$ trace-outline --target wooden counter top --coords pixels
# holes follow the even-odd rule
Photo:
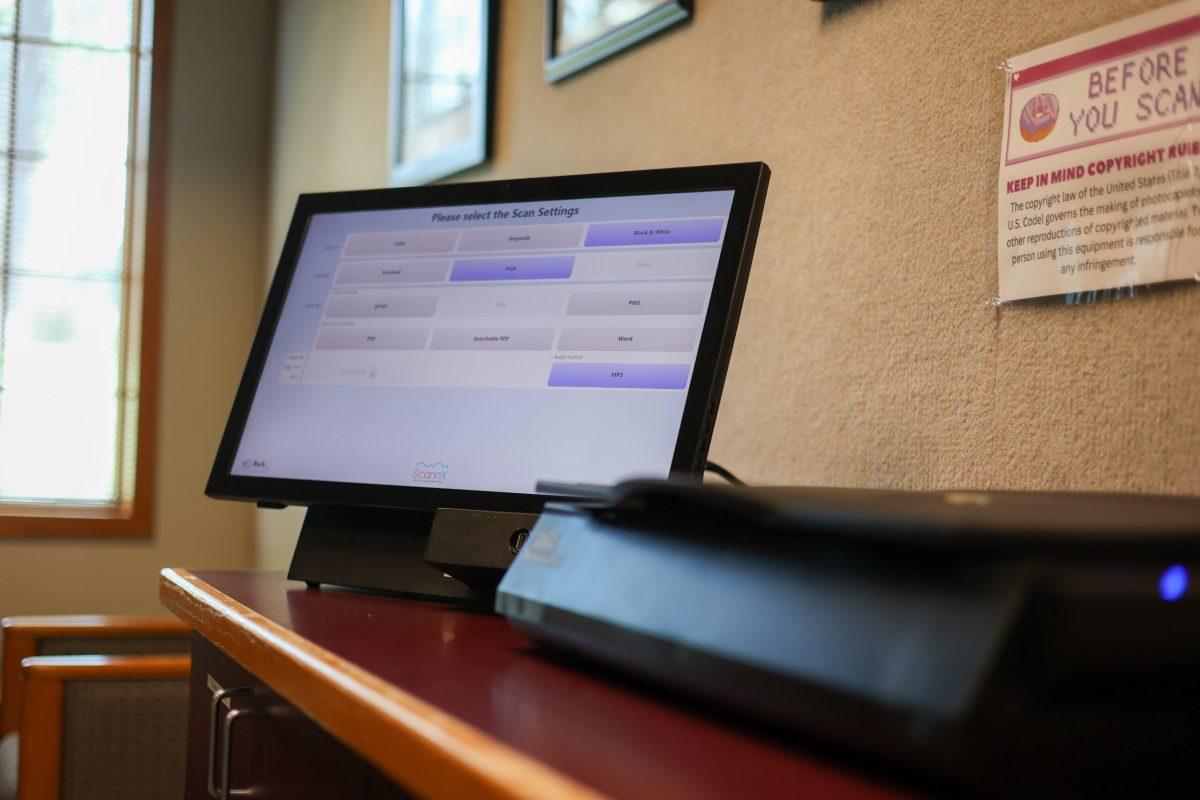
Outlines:
[[[409,790],[433,798],[662,798],[771,797],[784,796],[872,798],[899,797],[895,789],[785,742],[695,708],[686,700],[659,696],[654,688],[550,658],[512,630],[503,618],[442,604],[330,589],[308,589],[275,573],[165,569],[159,591],[168,609],[357,753]]]

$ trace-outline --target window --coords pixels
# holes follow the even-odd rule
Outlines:
[[[162,116],[165,86],[162,49],[151,50],[155,37],[166,43],[166,2],[151,0],[0,0],[0,323],[0,534],[147,535],[150,524],[158,278],[161,244]]]

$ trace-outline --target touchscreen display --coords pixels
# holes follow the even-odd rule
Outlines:
[[[607,484],[633,477],[665,477],[669,471],[734,194],[733,190],[316,214],[312,215],[233,463],[233,475],[532,494],[539,479]]]

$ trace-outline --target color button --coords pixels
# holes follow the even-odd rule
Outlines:
[[[551,368],[548,383],[550,387],[599,388],[682,389],[686,388],[690,367],[686,364],[625,364],[603,363],[555,363]]]
[[[458,238],[458,231],[450,230],[370,232],[360,232],[352,233],[347,236],[343,256],[380,256],[410,254],[443,253],[452,251]]]

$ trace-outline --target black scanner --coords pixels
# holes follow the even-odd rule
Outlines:
[[[1158,781],[1193,780],[1200,775],[1200,695],[1193,689],[1200,670],[1200,599],[1191,579],[1200,568],[1200,502],[1185,498],[1069,493],[977,492],[913,492],[788,488],[723,488],[665,481],[633,481],[586,503],[549,505],[499,587],[496,606],[518,629],[539,642],[573,651],[810,739],[874,755],[974,794],[1007,795],[1014,791],[1054,794],[1144,788],[1147,775]]]

